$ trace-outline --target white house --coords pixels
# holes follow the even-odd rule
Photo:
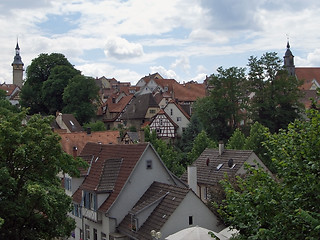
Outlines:
[[[170,100],[164,109],[164,110],[169,117],[178,125],[177,134],[178,137],[181,137],[183,133],[183,132],[187,127],[190,121],[190,117],[182,108],[182,107],[173,100]]]
[[[119,226],[132,211],[142,197],[147,194],[147,190],[153,189],[154,182],[158,182],[164,189],[167,185],[172,187],[171,191],[164,190],[168,195],[172,194],[176,188],[189,193],[189,189],[167,169],[150,143],[130,145],[117,145],[111,144],[107,145],[91,143],[87,143],[80,155],[89,163],[89,168],[81,171],[81,178],[68,178],[66,186],[73,199],[74,205],[74,209],[71,216],[76,220],[76,228],[69,239],[115,239],[130,239],[133,229],[132,227],[129,233],[121,228],[124,231],[118,231]],[[184,199],[193,199],[186,201],[181,201],[182,205],[177,206],[171,216],[177,213],[174,221],[184,221],[185,215],[178,213],[191,208],[195,208],[194,213],[187,211],[188,216],[195,216],[192,220],[194,225],[201,225],[202,221],[200,217],[196,217],[197,212],[196,209],[205,207],[202,202],[194,199],[201,200],[195,195],[185,193]],[[153,207],[148,205],[144,212],[140,215],[135,212],[138,216],[137,229],[142,227],[149,221],[143,221],[150,215],[150,211]],[[158,231],[162,229],[165,234],[171,234],[179,230],[187,225],[181,226],[178,224],[162,228],[154,229]],[[217,221],[217,218],[206,208],[206,214],[214,226]],[[216,226],[216,230],[220,230],[221,226]],[[164,195],[161,194],[161,200],[164,200]],[[152,206],[158,206],[162,201]],[[169,220],[174,218],[166,218]],[[211,228],[215,229],[213,225]]]

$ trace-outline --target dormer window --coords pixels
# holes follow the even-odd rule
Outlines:
[[[138,219],[133,215],[131,215],[131,231],[132,231],[136,232],[138,229]]]

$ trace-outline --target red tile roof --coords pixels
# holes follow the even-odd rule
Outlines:
[[[197,100],[198,98],[202,98],[206,96],[206,88],[205,84],[201,84],[192,82],[187,82],[189,83],[181,84],[177,83],[173,85],[174,99],[176,99],[180,102],[193,102]]]
[[[0,89],[6,92],[6,96],[11,96],[17,88],[18,91],[19,90],[21,89],[16,85],[14,84],[10,84],[2,83],[4,84],[0,84]]]
[[[120,135],[119,131],[99,131],[97,132],[91,132],[91,134],[87,134],[86,132],[82,132],[66,133],[56,132],[60,135],[61,139],[60,141],[63,149],[67,154],[73,155],[73,147],[76,146],[77,148],[78,155],[80,154],[84,147],[88,142],[100,143],[105,144],[111,144],[109,143],[117,144],[118,142],[118,137],[120,137]]]
[[[300,88],[303,90],[309,90],[312,85],[312,81],[315,80],[317,81],[320,86],[320,68],[318,67],[296,67],[295,69],[295,73],[298,79],[304,81],[303,85]]]
[[[112,145],[114,144],[107,145],[91,143],[87,143],[82,152],[81,155],[87,156],[91,155],[93,160],[90,168],[89,175],[85,179],[83,183],[73,195],[73,200],[79,203],[81,202],[82,190],[98,191],[102,183],[105,183],[112,178],[112,186],[105,187],[104,191],[107,187],[110,191],[110,195],[100,207],[98,210],[103,212],[107,212],[118,196],[132,172],[135,166],[148,146],[148,143],[131,145]],[[102,175],[107,172],[118,173],[116,177]],[[106,176],[109,179],[101,179]],[[106,167],[110,169],[105,169]]]

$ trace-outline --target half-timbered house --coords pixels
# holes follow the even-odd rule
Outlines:
[[[176,136],[176,134],[178,126],[166,113],[165,111],[161,110],[160,110],[157,115],[155,115],[150,124],[150,130],[153,131],[153,129],[156,133],[158,138],[169,139],[174,139]]]

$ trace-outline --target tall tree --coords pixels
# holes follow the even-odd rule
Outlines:
[[[221,207],[220,212],[228,223],[240,231],[240,236],[236,239],[310,239],[317,240],[320,236],[320,191],[319,179],[320,167],[320,144],[319,140],[320,130],[320,113],[314,110],[309,112],[310,121],[299,121],[297,120],[289,125],[287,130],[280,130],[278,134],[269,135],[269,139],[265,143],[277,171],[277,178],[273,178],[268,174],[261,170],[256,170],[251,168],[247,178],[243,179],[239,178],[237,184],[235,185],[227,181],[224,182],[226,197],[225,204]]]
[[[21,106],[30,108],[29,112],[30,114],[39,113],[43,113],[48,114],[48,110],[42,97],[42,91],[43,83],[48,80],[52,70],[55,66],[62,66],[60,65],[67,66],[73,68],[72,64],[67,60],[63,54],[57,53],[51,53],[50,55],[46,54],[40,54],[37,58],[33,59],[31,63],[27,68],[26,73],[27,75],[25,84],[22,88],[20,96],[21,100]]]
[[[66,215],[71,209],[71,198],[65,194],[64,189],[61,188],[61,181],[58,176],[58,172],[65,172],[74,175],[80,174],[77,169],[80,166],[85,166],[82,161],[64,153],[59,142],[59,136],[51,131],[50,124],[53,118],[43,118],[39,115],[33,115],[26,125],[21,123],[26,117],[26,111],[16,113],[9,111],[4,114],[0,110],[0,219],[3,219],[3,223],[0,229],[0,239],[50,239],[68,236],[75,226],[74,220]]]
[[[211,138],[217,140],[225,140],[229,138],[234,130],[238,127],[241,121],[246,118],[242,115],[246,112],[242,110],[246,108],[247,100],[246,84],[247,84],[245,73],[245,68],[232,67],[227,69],[220,67],[217,70],[218,74],[212,74],[209,78],[210,95],[209,96],[198,100],[195,105],[195,110],[204,128],[210,137]]]
[[[72,113],[81,125],[85,123],[90,122],[90,120],[96,116],[97,105],[99,100],[99,96],[98,93],[99,89],[95,82],[93,78],[89,77],[86,77],[82,75],[77,75],[71,79],[68,85],[65,89],[63,95],[63,101],[65,105],[62,111],[65,113]]]
[[[288,75],[288,72],[283,68],[281,59],[273,52],[267,52],[259,59],[256,57],[251,56],[248,63],[249,69],[249,73],[248,77],[249,83],[249,90],[253,93],[250,103],[250,116],[251,120],[256,121],[269,128],[270,132],[276,132],[282,128],[286,128],[289,123],[300,117],[300,113],[303,105],[298,101],[302,94],[298,87],[302,84],[297,78]]]
[[[58,65],[53,68],[47,80],[43,82],[41,91],[42,95],[42,98],[47,109],[47,113],[53,115],[58,111],[61,112],[65,105],[63,101],[63,94],[64,90],[74,76],[82,74],[79,71],[72,67],[64,65]]]

